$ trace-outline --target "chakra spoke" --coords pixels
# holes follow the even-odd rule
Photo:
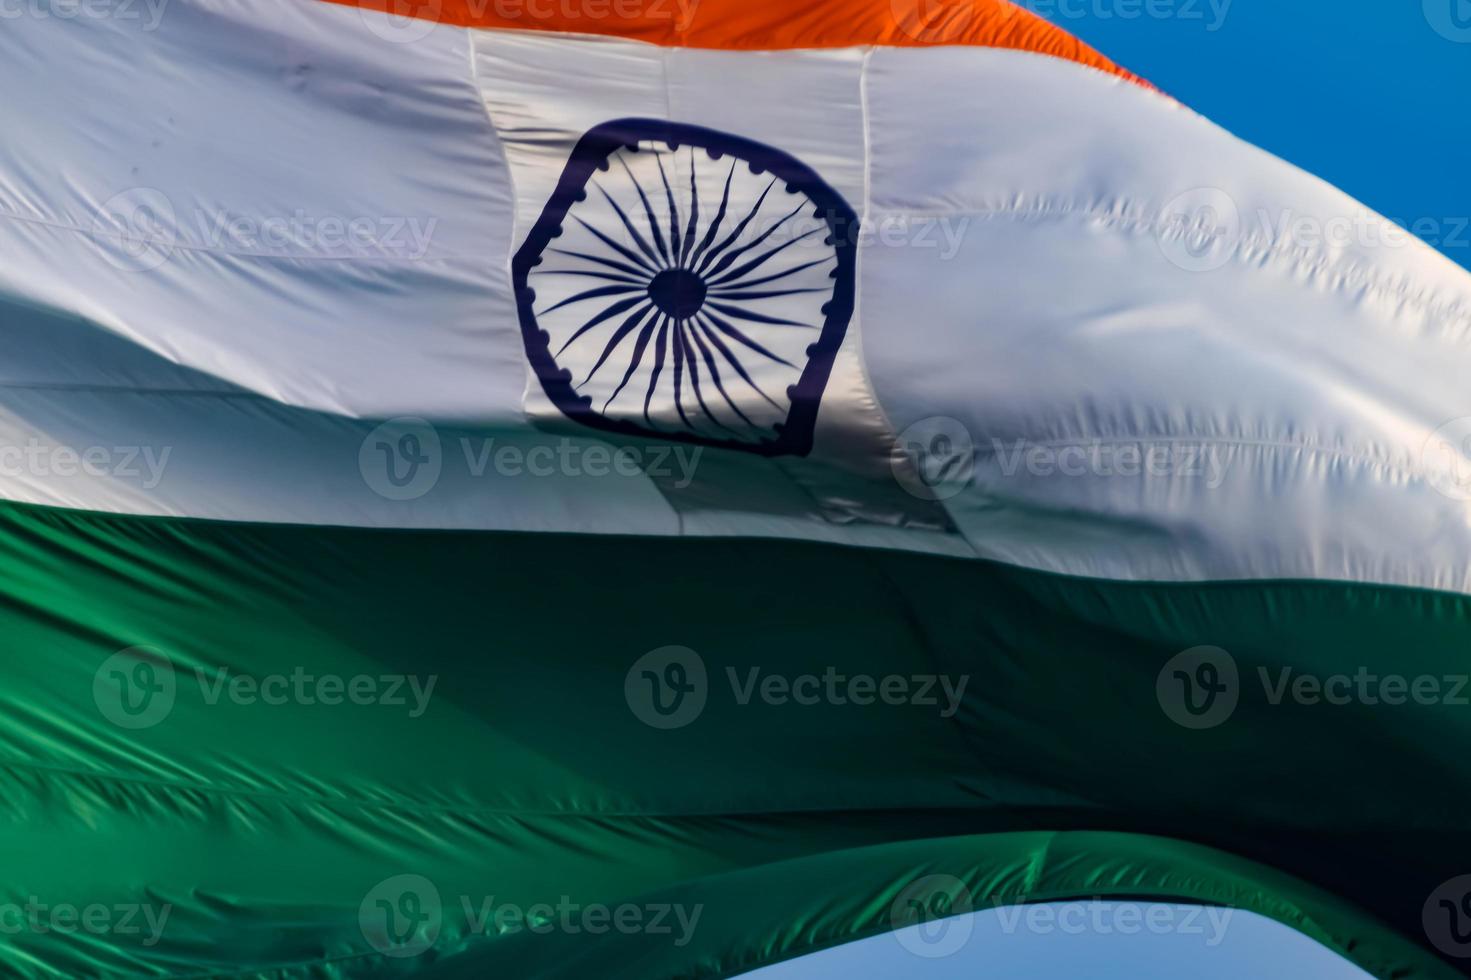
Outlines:
[[[734,292],[729,292],[724,289],[716,289],[708,291],[711,298],[728,302],[737,301],[750,301],[794,295],[818,293],[826,293],[831,290],[818,287],[771,291],[762,291],[746,293]]]
[[[636,341],[631,361],[618,385],[602,407],[605,412],[622,391],[641,364],[647,346],[660,317],[656,316],[650,318],[641,329]]]
[[[709,320],[718,330],[756,352],[776,362],[791,368],[796,367],[785,359],[773,353],[757,342],[748,337],[744,332],[711,313],[704,313],[705,318]]]
[[[748,214],[738,224],[729,236],[704,256],[701,265],[697,271],[703,273],[708,265],[736,241],[760,211],[769,192],[775,185],[777,179],[773,178],[768,184]]]
[[[662,256],[665,265],[670,264],[671,258],[659,228],[659,223],[646,194],[641,184],[634,175],[623,155],[619,154],[618,159],[628,177],[632,182],[643,205],[648,223],[659,252]]]
[[[771,249],[726,275],[720,280],[715,281],[712,285],[722,285],[728,280],[738,278],[758,268],[770,259],[790,247],[818,233],[827,230],[819,228],[810,231],[787,241]]]
[[[647,271],[619,262],[590,254],[558,248],[549,248],[548,251],[590,261],[641,278],[647,278]]]
[[[624,321],[614,333],[609,340],[597,362],[588,373],[579,387],[588,383],[630,332],[636,328],[643,319],[649,316],[653,309],[651,305],[636,310],[633,315]]]
[[[636,279],[630,277],[614,275],[595,270],[591,271],[585,270],[571,270],[537,269],[537,275],[561,275],[597,278],[607,281],[642,286],[648,281],[646,276]]]
[[[660,320],[658,331],[655,341],[655,361],[645,399],[643,411],[644,420],[653,426],[649,413],[651,404],[666,357],[667,328],[671,318],[663,316]]]
[[[703,338],[698,324],[691,320],[690,334],[698,347],[706,364],[714,385],[732,411],[748,426],[755,427],[754,423],[750,420],[726,391],[715,360],[708,346]]]
[[[655,159],[666,195],[669,211],[669,228],[671,251],[671,261],[677,263],[682,250],[679,228],[679,213],[669,181],[662,163],[662,157],[656,153]]]
[[[597,316],[583,324],[562,346],[557,353],[559,357],[574,342],[585,334],[599,325],[616,316],[627,311],[640,303],[648,302],[647,296],[635,296],[628,299],[619,301],[606,308]]]
[[[727,213],[729,202],[731,185],[737,161],[733,160],[725,182],[721,201],[714,220],[707,231],[700,244],[686,263],[686,267],[693,267],[713,241],[720,228]]]
[[[727,431],[733,431],[716,417],[707,404],[702,391],[700,377],[694,350],[693,331],[686,328],[687,320],[681,320],[675,324],[676,333],[681,337],[690,377],[691,386],[702,411],[706,417],[718,427]]]
[[[768,228],[756,238],[742,246],[729,251],[711,268],[704,274],[708,277],[717,276],[732,265],[741,255],[762,244],[768,239],[788,221],[802,210],[804,205],[800,204]],[[718,284],[724,280],[712,280]],[[807,237],[805,234],[796,240]]]
[[[825,264],[830,258],[823,258],[796,266],[779,273],[772,274],[759,279],[734,282],[725,282],[722,286],[712,287],[712,291],[728,289],[744,289],[771,283],[801,272],[818,265]]]
[[[674,400],[677,412],[687,428],[694,428],[685,411],[682,400],[682,382],[685,365],[685,354],[683,332],[680,326],[680,321],[674,321],[671,336],[673,359]]]
[[[696,179],[696,159],[697,155],[691,147],[690,154],[690,201],[691,211],[688,225],[685,234],[684,247],[679,260],[680,265],[687,268],[689,255],[694,243],[694,236],[698,226],[699,206],[699,200]]]
[[[653,275],[659,271],[657,267],[651,265],[645,257],[639,253],[622,245],[603,232],[596,228],[580,217],[573,216],[579,223],[601,241],[640,267],[646,269],[648,274]]]
[[[656,272],[665,265],[664,261],[643,236],[623,209],[601,184],[594,184],[613,209],[628,232],[642,253],[646,256],[649,261],[640,261],[640,265],[650,272]]]
[[[780,409],[780,405],[759,387],[744,366],[706,321],[709,318],[703,315],[695,319],[696,324],[704,331],[705,335],[746,383],[753,390],[774,407]]]
[[[563,300],[539,313],[538,316],[543,316],[569,305],[589,299],[642,291],[642,287],[635,285],[612,285],[588,290]]]
[[[815,325],[764,315],[738,307],[734,307],[712,301],[709,303],[710,307],[732,317],[741,319],[751,322],[773,325],[800,327],[806,329],[818,329]]]

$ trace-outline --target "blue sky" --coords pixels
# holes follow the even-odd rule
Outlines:
[[[1194,910],[1181,906],[1128,903],[1070,903],[1005,910],[989,910],[933,926],[926,937],[915,928],[899,933],[883,935],[746,974],[746,980],[813,980],[832,977],[847,980],[1036,980],[1182,980],[1302,980],[1370,980],[1370,976],[1294,930],[1251,913],[1221,909]]]
[[[1028,5],[1234,133],[1335,184],[1379,212],[1418,233],[1462,265],[1471,268],[1471,139],[1464,102],[1471,87],[1471,0],[1158,0],[1158,9],[1175,11],[1176,16],[1123,18],[1118,13],[1148,6],[1139,0],[1023,0]]]
[[[1471,0],[1154,0],[1024,0],[1026,6],[1059,24],[1231,131],[1330,181],[1425,239],[1465,267],[1471,268],[1471,135],[1464,102],[1471,91]],[[1363,980],[1365,974],[1303,937],[1261,918],[1237,912],[1216,942],[1182,928],[1163,934],[1088,928],[1077,930],[1027,928],[988,911],[969,916],[970,934],[953,954],[935,959],[917,955],[893,936],[883,936],[750,974],[753,980],[875,980],[902,977],[923,980],[1042,980],[1086,976],[1097,980],[1223,980],[1313,977],[1317,980]]]

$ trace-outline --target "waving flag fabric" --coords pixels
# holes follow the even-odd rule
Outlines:
[[[1471,723],[1460,692],[1470,609],[1468,274],[1321,182],[1235,139],[1041,19],[1002,2],[648,0],[360,7],[307,0],[177,0],[68,15],[44,2],[0,33],[0,328],[0,630],[0,814],[0,963],[15,976],[717,977],[964,908],[1102,895],[1250,908],[1299,928],[1381,977],[1450,976],[1464,959]]]

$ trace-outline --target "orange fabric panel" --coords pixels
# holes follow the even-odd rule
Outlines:
[[[669,46],[750,50],[850,47],[872,45],[897,46],[974,45],[1027,50],[1067,59],[1147,85],[1064,30],[1006,0],[334,0],[346,4],[462,26],[606,35]]]

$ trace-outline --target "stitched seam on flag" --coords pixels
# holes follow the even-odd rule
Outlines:
[[[501,158],[510,199],[511,233],[507,241],[506,253],[497,264],[497,269],[504,277],[503,281],[511,291],[514,280],[512,265],[518,242],[521,238],[520,196],[518,191],[515,172],[505,141],[494,118],[478,69],[481,39],[477,36],[486,32],[468,31],[466,35],[468,44],[468,59],[472,86],[489,131],[494,139]],[[530,399],[539,383],[527,364],[520,402],[523,421],[530,425],[530,417],[527,408]],[[492,43],[486,38],[485,43]]]
[[[472,815],[519,820],[542,819],[651,821],[783,817],[822,814],[903,812],[965,812],[973,808],[969,805],[920,803],[890,806],[870,805],[851,806],[819,805],[759,810],[604,810],[588,811],[518,808],[488,805],[454,805],[313,795],[289,791],[224,786],[2,758],[0,768],[27,771],[38,775],[127,785],[169,793],[195,793],[206,796],[247,799],[290,805],[370,811],[391,810],[454,817]]]
[[[864,281],[865,249],[858,249],[856,256],[854,310],[851,321],[856,328],[857,341],[854,345],[859,372],[872,405],[890,441],[890,453],[897,451],[898,428],[878,397],[863,342]],[[869,226],[872,219],[872,122],[869,89],[870,62],[875,48],[869,45],[864,51],[860,66],[859,89],[863,152],[863,197],[860,230]],[[946,513],[952,525],[956,522],[942,501],[936,501],[939,508]]]
[[[944,676],[949,665],[939,653],[939,647],[932,641],[924,623],[885,563],[871,561],[873,557],[865,555],[867,562],[880,580],[886,584],[895,601],[900,612],[916,640],[916,645],[932,666],[937,676]],[[985,776],[995,772],[973,741],[957,711],[944,721],[943,727],[954,732],[960,748],[977,767],[964,782],[956,782],[964,792],[990,803],[998,802],[996,798],[982,792],[979,783]],[[1088,800],[1086,805],[1098,807],[1097,801]]]
[[[1374,456],[1350,449],[1326,446],[1317,443],[1207,436],[1160,436],[1141,434],[1132,435],[1097,437],[1082,437],[1052,440],[1019,440],[1007,448],[975,446],[976,455],[1000,455],[1017,447],[1062,448],[1085,448],[1092,446],[1179,444],[1309,452],[1371,467],[1384,469],[1401,476],[1416,479],[1426,479],[1429,471],[1420,471],[1387,458]]]
[[[1244,267],[1262,267],[1263,260],[1287,260],[1292,267],[1303,269],[1313,275],[1338,280],[1344,285],[1391,297],[1432,317],[1452,321],[1471,332],[1471,306],[1461,299],[1445,300],[1437,298],[1438,289],[1415,285],[1409,277],[1400,273],[1384,274],[1369,266],[1354,262],[1337,262],[1308,248],[1284,249],[1252,237],[1238,236],[1230,242],[1229,259]],[[894,208],[881,209],[876,213],[882,217],[926,218],[963,217],[1014,219],[1025,221],[1058,217],[1075,217],[1090,220],[1107,229],[1157,237],[1176,228],[1160,218],[1087,207],[1043,205],[1027,207],[1009,207],[938,210]]]
[[[275,962],[223,972],[148,974],[158,980],[226,980],[230,978],[261,977],[264,971],[284,977],[302,968],[314,968],[372,958],[381,960],[387,955],[373,950],[339,956],[284,962]]]
[[[295,408],[268,395],[253,391],[231,391],[207,389],[184,389],[132,387],[113,385],[57,382],[14,382],[0,381],[0,390],[22,390],[59,391],[177,397],[203,397],[256,400]],[[320,412],[325,416],[334,418],[338,416]],[[350,416],[339,416],[343,418],[354,418]],[[309,408],[302,411],[314,411]]]

